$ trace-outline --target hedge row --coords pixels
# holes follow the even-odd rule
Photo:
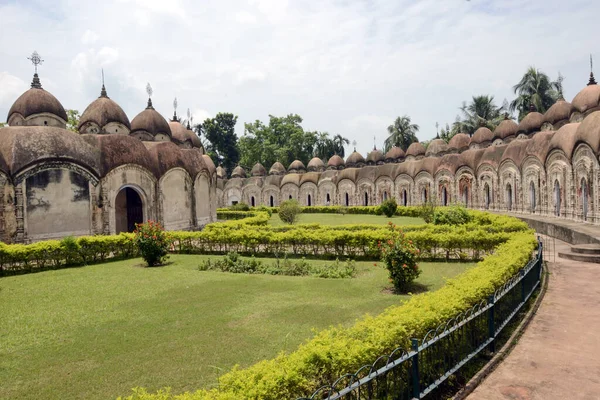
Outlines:
[[[396,347],[410,348],[410,338],[423,337],[426,332],[485,299],[521,269],[530,259],[537,243],[531,231],[514,233],[489,256],[472,268],[455,278],[450,280],[440,290],[414,296],[402,305],[391,307],[376,317],[367,316],[349,328],[336,327],[322,331],[289,354],[282,353],[273,359],[262,361],[244,370],[237,367],[220,378],[218,388],[177,395],[172,395],[168,389],[151,394],[142,389],[135,390],[126,400],[200,400],[261,399],[265,400],[292,399],[311,394],[315,389],[331,382],[346,373],[353,372],[362,366],[371,363],[382,354],[388,354]]]
[[[359,214],[382,215],[382,213],[379,206],[302,206],[302,213],[316,213],[339,214],[347,213],[348,214]],[[422,212],[422,208],[417,206],[398,206],[395,215],[397,216],[412,217],[420,217]],[[272,213],[278,213],[278,207],[271,207],[261,206],[245,212],[253,212],[253,210],[263,211],[269,211]],[[232,212],[229,208],[219,208],[216,213],[228,211]],[[245,211],[237,211],[241,213]]]

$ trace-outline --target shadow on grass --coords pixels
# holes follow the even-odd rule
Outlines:
[[[430,290],[431,285],[426,285],[421,283],[415,282],[411,282],[405,290],[399,291],[392,287],[385,287],[382,291],[383,293],[395,295],[401,295],[418,294],[426,292]]]

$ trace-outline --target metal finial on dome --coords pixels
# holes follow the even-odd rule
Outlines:
[[[439,123],[437,122],[435,123],[436,129],[436,139],[437,139],[441,138],[439,136]]]
[[[178,121],[177,114],[176,114],[178,103],[177,99],[175,96],[173,103],[174,113],[173,117],[173,121]]]
[[[148,99],[148,103],[147,108],[152,109],[153,109],[153,107],[151,99],[153,92],[153,90],[149,82],[148,84],[147,82],[146,91],[149,97]]]
[[[593,72],[593,61],[591,53],[590,55],[590,76],[589,81],[587,85],[596,85],[597,83],[595,80]]]
[[[352,144],[354,147],[354,152],[356,152],[356,147],[357,143],[356,140],[353,140]]]
[[[107,92],[105,88],[104,75],[103,68],[102,70],[102,86],[101,93],[100,97],[108,97],[107,94]]]
[[[34,51],[31,55],[31,56],[26,58],[31,61],[35,68],[34,76],[31,85],[32,88],[36,88],[41,89],[42,87],[39,78],[37,69],[38,65],[41,65],[44,61],[37,52],[38,51]]]
[[[509,119],[509,115],[508,112],[505,111],[504,114],[504,120],[508,120]]]
[[[373,138],[374,140],[374,145],[373,149],[375,152],[376,148],[376,138],[375,134]]]
[[[191,114],[191,112],[189,108],[187,110],[187,129],[190,130],[191,130],[191,124],[190,126],[191,121],[193,118]]]

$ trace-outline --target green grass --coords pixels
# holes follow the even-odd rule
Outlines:
[[[216,384],[216,378],[237,363],[245,367],[259,360],[274,357],[280,350],[291,351],[312,335],[312,329],[322,329],[334,324],[350,325],[366,313],[377,314],[390,305],[395,305],[408,297],[389,294],[384,289],[389,286],[385,269],[370,262],[358,262],[358,278],[338,280],[307,277],[287,277],[201,272],[196,269],[200,261],[209,256],[175,255],[168,266],[156,268],[142,268],[140,259],[0,278],[0,398],[39,399],[109,399],[128,394],[133,387],[143,386],[153,390],[170,385],[176,393]],[[431,290],[439,288],[446,278],[459,274],[472,264],[421,263],[423,273],[418,282]]]
[[[318,213],[299,214],[298,223],[319,223],[325,225],[363,224],[386,224],[390,221],[399,226],[406,225],[417,225],[425,223],[423,219],[414,217],[398,217],[388,218],[383,215],[379,216],[375,215],[359,214],[348,214],[344,215],[340,214]],[[269,222],[270,225],[277,226],[284,225],[277,214],[273,213]]]

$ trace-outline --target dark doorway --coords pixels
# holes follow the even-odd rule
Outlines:
[[[364,194],[364,206],[368,206],[369,205],[368,202],[368,194],[366,191]]]
[[[254,207],[255,207],[255,199],[253,195],[251,198],[251,206]]]
[[[273,196],[270,196],[270,207],[274,207],[274,200]]]
[[[347,192],[345,195],[345,205],[348,206],[349,206],[349,196]]]
[[[307,199],[307,204],[308,206],[312,206],[311,200],[311,196],[309,193]]]
[[[142,200],[137,191],[131,188],[123,188],[118,194],[115,201],[116,211],[116,233],[125,232],[133,232],[135,229],[135,223],[143,223],[143,205]]]

